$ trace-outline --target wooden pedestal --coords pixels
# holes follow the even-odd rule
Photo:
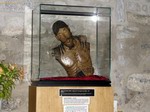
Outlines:
[[[59,91],[60,93],[60,89],[93,89],[94,91],[94,96],[87,96],[90,97],[90,101],[88,105],[88,112],[113,112],[113,92],[112,87],[77,87],[65,87],[61,86],[53,87],[46,87],[30,86],[29,89],[29,112],[64,112],[64,107],[62,99],[63,96],[60,96]]]

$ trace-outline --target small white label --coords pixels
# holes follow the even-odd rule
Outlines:
[[[63,97],[63,99],[62,100],[64,105],[88,105],[90,102],[90,98],[88,97]]]
[[[65,105],[64,108],[64,112],[88,112],[88,105]]]
[[[114,100],[114,112],[117,112],[117,100]]]

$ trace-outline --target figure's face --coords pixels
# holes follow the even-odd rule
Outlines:
[[[65,46],[69,47],[73,47],[73,44],[72,33],[71,33],[69,28],[67,27],[63,27],[65,28],[59,28],[59,30],[56,36],[57,39],[62,42]]]

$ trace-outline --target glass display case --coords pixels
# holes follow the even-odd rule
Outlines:
[[[91,75],[98,76],[102,76],[106,78],[110,79],[111,52],[111,9],[107,7],[101,7],[81,6],[59,5],[45,4],[41,4],[33,10],[32,15],[32,39],[31,72],[31,78],[32,84],[43,83],[49,84],[52,82],[54,85],[61,84],[65,83],[65,85],[69,85],[72,81],[66,84],[66,80],[61,79],[61,81],[55,80],[44,80],[46,81],[40,80],[45,78],[68,77],[67,71],[63,64],[59,63],[58,61],[54,55],[54,48],[61,45],[62,44],[59,40],[57,34],[54,33],[54,29],[53,26],[56,21],[62,21],[67,24],[67,28],[68,26],[71,33],[71,34],[82,38],[78,39],[82,42],[80,43],[84,43],[88,42],[90,45],[90,59],[86,54],[84,57],[91,61],[94,69]],[[85,84],[83,81],[77,80],[78,84],[83,82]],[[81,48],[78,52],[79,52],[79,54],[82,52]],[[94,82],[98,83],[94,79],[93,83]],[[81,77],[77,77],[78,79]],[[75,81],[74,86],[76,83]],[[59,32],[58,30],[57,33]],[[71,78],[72,79],[75,77]]]

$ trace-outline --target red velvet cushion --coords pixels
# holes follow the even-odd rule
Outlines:
[[[50,80],[48,81],[53,80],[89,80],[93,81],[91,80],[104,81],[109,81],[109,79],[103,76],[93,75],[89,76],[81,77],[48,77],[40,78],[40,80],[44,80],[47,81]]]

